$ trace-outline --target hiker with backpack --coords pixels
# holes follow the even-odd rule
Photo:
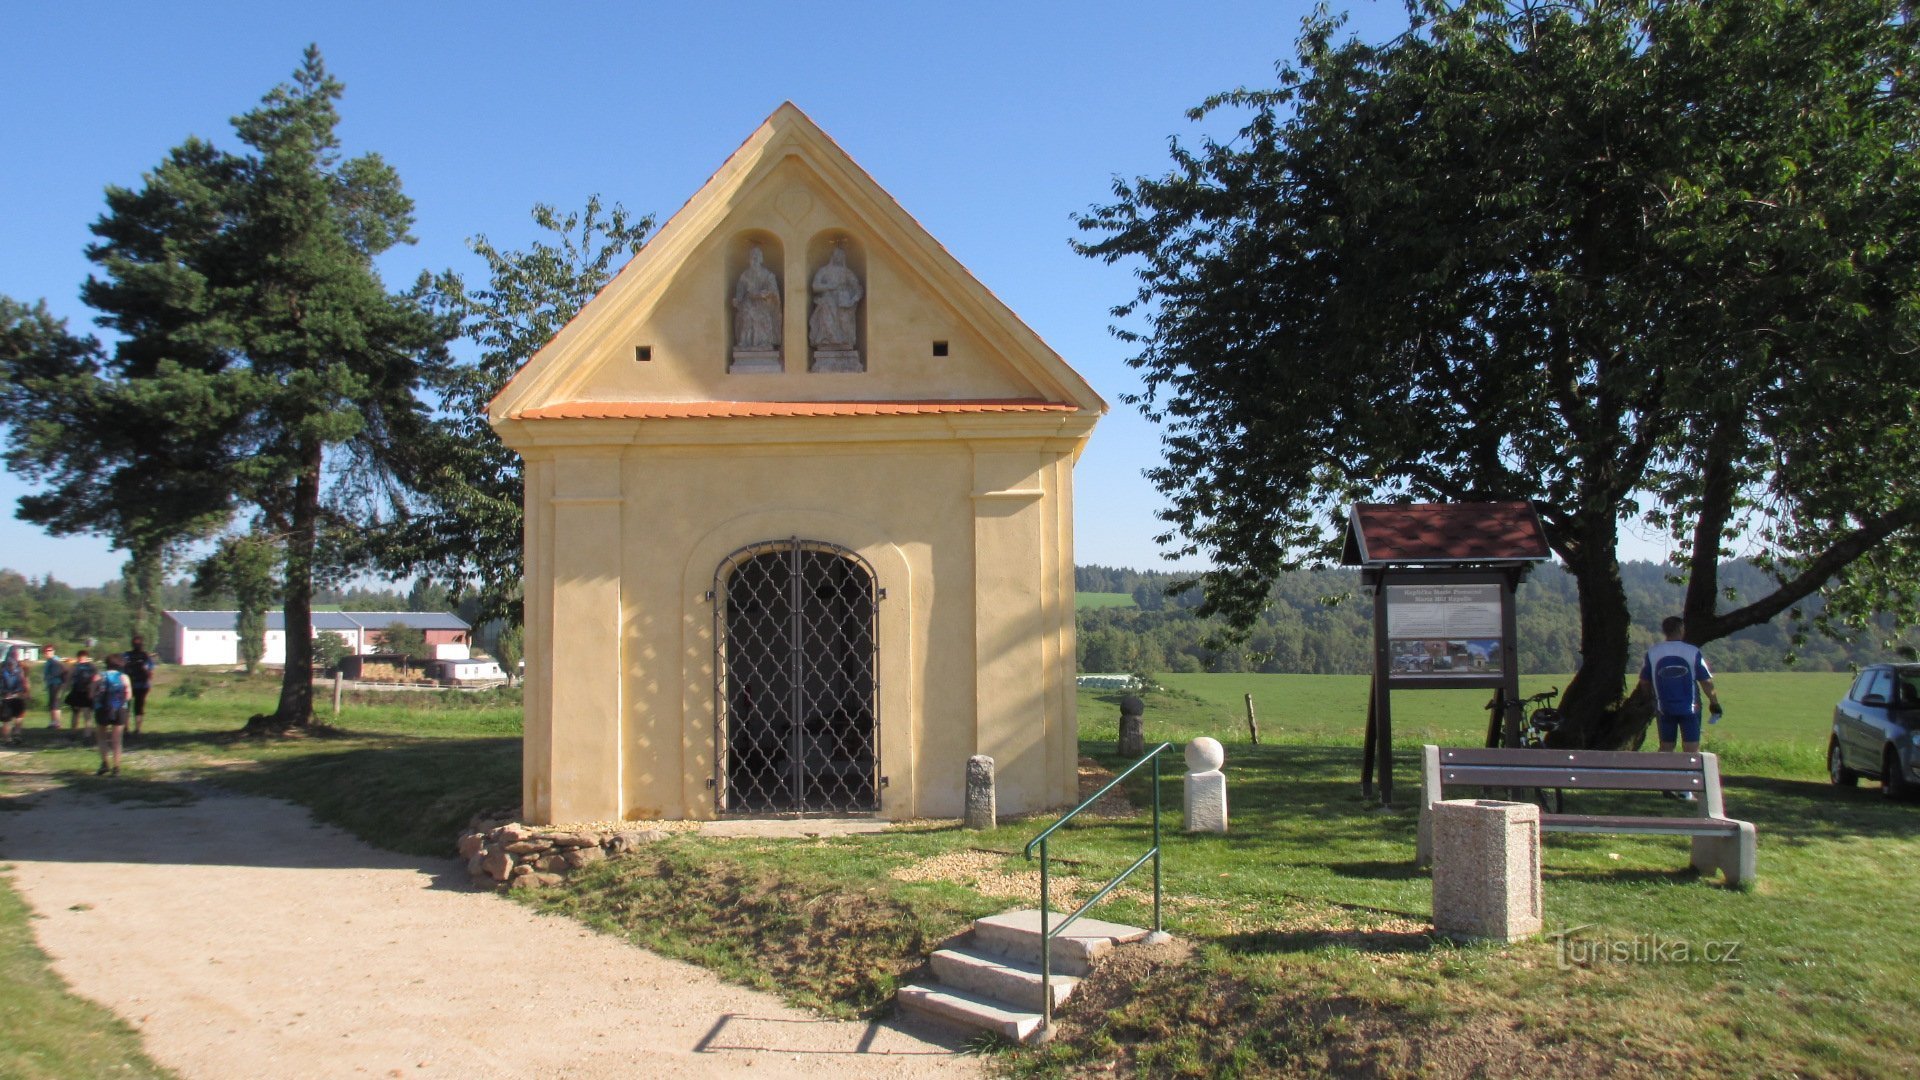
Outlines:
[[[47,695],[50,720],[48,726],[49,730],[58,730],[61,726],[62,694],[64,690],[68,672],[67,664],[60,658],[54,645],[48,644],[45,650],[45,659],[42,670],[42,677]]]
[[[131,729],[127,734],[128,739],[138,739],[142,733],[147,698],[150,691],[152,676],[157,665],[155,658],[144,649],[143,636],[136,634],[131,637],[132,648],[123,655],[123,668],[131,687]]]
[[[30,691],[27,672],[19,660],[17,648],[9,647],[4,662],[0,664],[0,739],[4,739],[7,745],[17,746],[21,744],[20,733]]]
[[[123,669],[123,661],[117,654],[106,658],[106,670],[100,673],[94,687],[94,715],[102,764],[96,775],[118,775],[124,734],[128,716],[128,705],[131,695],[131,684]]]
[[[73,741],[77,745],[83,744],[91,734],[90,724],[93,708],[93,687],[97,674],[97,668],[91,663],[88,649],[80,649],[67,673],[65,702],[72,714]]]

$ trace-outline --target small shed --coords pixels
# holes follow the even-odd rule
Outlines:
[[[507,677],[498,662],[490,659],[485,660],[464,657],[456,659],[436,659],[426,662],[422,668],[424,674],[445,686],[481,686],[504,683]]]
[[[598,295],[516,375],[490,406],[494,428],[525,460],[526,643],[524,813],[533,823],[783,813],[872,813],[888,818],[960,815],[967,757],[994,756],[1003,813],[1069,804],[1077,794],[1071,468],[1106,405],[1087,383],[974,278],[800,110],[787,103],[774,112]]]
[[[0,636],[0,660],[11,652],[21,663],[38,662],[42,657],[42,645],[37,642],[10,637]]]

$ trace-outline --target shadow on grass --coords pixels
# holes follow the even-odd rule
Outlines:
[[[1670,870],[1650,869],[1621,869],[1600,867],[1602,868],[1543,868],[1541,874],[1543,881],[1586,881],[1610,884],[1636,883],[1651,884],[1686,884],[1700,881],[1703,873],[1689,866]]]
[[[468,889],[465,869],[449,859],[434,859],[377,851],[357,842],[314,835],[318,827],[304,814],[263,805],[208,786],[194,785],[192,802],[146,802],[142,790],[151,784],[123,777],[118,781],[132,802],[114,805],[81,791],[78,785],[49,790],[33,797],[28,813],[7,816],[0,824],[0,859],[13,863],[140,864],[191,874],[192,868],[213,866],[306,870],[403,870],[422,874],[430,889]]]
[[[1329,928],[1303,931],[1258,931],[1226,935],[1212,940],[1228,951],[1244,954],[1302,953],[1337,948],[1379,954],[1428,952],[1442,939],[1427,931],[1402,931],[1360,928]]]
[[[1410,858],[1403,860],[1373,860],[1322,864],[1327,870],[1344,877],[1372,880],[1407,880],[1426,876],[1426,872],[1415,868]]]
[[[517,738],[445,738],[399,740],[387,735],[375,746],[264,756],[246,770],[216,770],[205,777],[234,790],[286,799],[307,807],[318,820],[341,827],[375,846],[407,854],[452,857],[458,832],[476,813],[511,810],[520,802],[521,740]]]
[[[59,774],[63,787],[17,799],[29,812],[8,817],[0,838],[0,850],[9,858],[91,862],[124,861],[276,867],[407,866],[432,875],[434,887],[467,887],[465,870],[452,862],[457,833],[476,813],[514,807],[520,792],[520,739],[498,738],[396,740],[385,736],[378,745],[316,748],[261,755],[242,769],[209,767],[180,782],[129,775],[98,777],[76,768]],[[227,797],[232,792],[278,798],[303,806],[317,819],[405,859],[338,844],[315,844],[306,817],[261,820],[258,805]],[[177,740],[206,743],[205,735],[179,735]]]

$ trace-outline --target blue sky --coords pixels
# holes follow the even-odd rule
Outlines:
[[[1183,111],[1216,90],[1271,83],[1275,60],[1288,56],[1307,3],[1081,3],[609,4],[254,3],[11,5],[0,41],[0,206],[0,294],[46,301],[81,329],[92,319],[76,294],[90,267],[82,255],[108,183],[130,186],[190,133],[232,145],[229,121],[293,71],[306,44],[316,41],[346,88],[341,133],[349,153],[377,151],[396,167],[416,205],[418,244],[382,260],[389,283],[403,286],[423,267],[480,272],[464,241],[479,232],[510,248],[533,239],[527,211],[536,201],[574,208],[593,192],[664,221],[783,99],[804,108],[935,236],[1115,404],[1077,469],[1078,562],[1159,566],[1157,496],[1140,472],[1157,461],[1157,432],[1118,399],[1137,384],[1109,330],[1108,309],[1131,294],[1130,275],[1071,253],[1072,215],[1107,197],[1112,178],[1164,171],[1168,138],[1200,135]],[[117,575],[121,556],[92,538],[52,538],[10,516],[23,478],[0,479],[0,566],[89,585]],[[1354,0],[1352,30],[1376,39],[1405,25],[1398,0]]]

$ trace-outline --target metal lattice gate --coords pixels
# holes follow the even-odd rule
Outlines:
[[[742,548],[720,564],[715,583],[718,746],[722,748],[715,779],[720,812],[868,812],[878,809],[877,646],[875,627],[879,594],[869,564],[848,549],[798,538]]]

